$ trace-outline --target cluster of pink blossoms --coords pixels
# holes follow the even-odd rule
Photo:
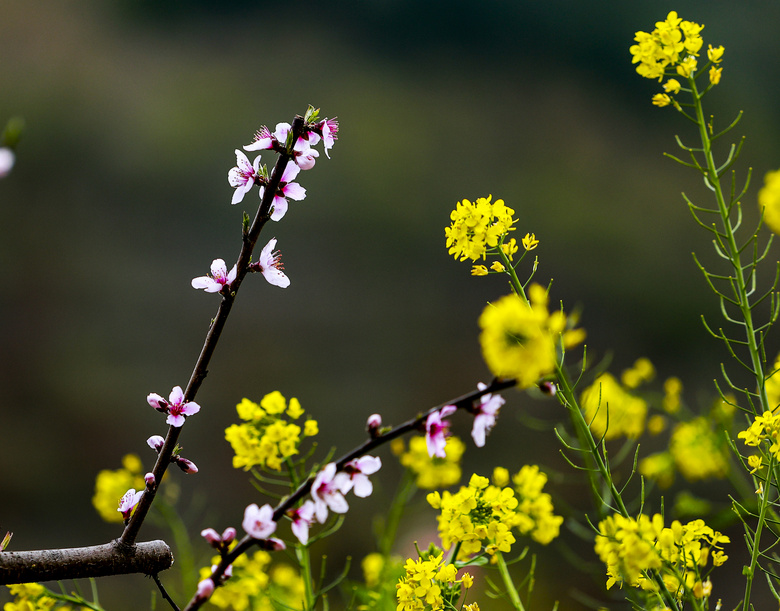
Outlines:
[[[322,142],[327,157],[337,137],[338,125],[337,119],[326,119],[305,125],[304,133],[294,144],[290,142],[292,126],[287,123],[278,123],[273,134],[265,125],[256,133],[253,142],[243,147],[246,151],[268,150],[288,154],[292,157],[285,166],[274,196],[269,218],[273,221],[280,221],[288,211],[288,200],[303,201],[307,191],[295,181],[301,170],[308,170],[314,166],[319,153],[312,147]],[[251,162],[243,151],[236,149],[236,165],[228,173],[228,182],[235,189],[230,203],[234,205],[242,201],[247,194],[257,185],[260,198],[264,196],[270,178],[267,169],[261,165],[260,154]],[[249,266],[250,271],[260,271],[270,284],[284,288],[290,285],[290,279],[284,274],[280,251],[274,251],[276,244],[275,237],[264,246],[259,260]],[[192,280],[192,287],[209,292],[227,292],[236,277],[236,266],[228,272],[224,259],[215,259],[212,263],[210,276],[201,276]]]
[[[475,415],[471,434],[476,446],[480,448],[484,446],[487,435],[495,424],[500,409],[506,401],[499,395],[494,395],[489,393],[482,396],[479,404],[469,410]],[[445,418],[453,414],[458,409],[453,405],[448,405],[431,413],[427,418],[425,424],[426,440],[429,456],[434,457],[445,458],[446,439],[449,435],[449,423]],[[488,387],[483,383],[478,383],[478,389],[483,390]]]
[[[329,511],[340,514],[346,513],[349,508],[345,495],[351,491],[360,498],[365,498],[373,492],[373,486],[368,476],[377,472],[381,467],[381,458],[367,455],[345,463],[343,470],[338,471],[336,463],[329,463],[318,472],[313,481],[310,492],[312,498],[308,499],[297,508],[286,512],[292,523],[290,529],[303,546],[308,543],[310,526],[316,521],[322,524],[327,520]],[[249,536],[258,541],[261,548],[272,552],[287,549],[284,541],[273,536],[277,527],[277,522],[274,518],[274,510],[269,503],[261,507],[256,504],[250,504],[245,510],[242,526]],[[230,543],[235,539],[236,531],[232,528],[226,529],[221,536],[213,529],[209,528],[202,531],[201,535],[216,549],[223,555],[228,551]],[[205,599],[211,596],[215,587],[213,574],[216,567],[212,567],[212,576],[200,582],[198,586],[198,596]],[[220,580],[223,581],[231,576],[232,566],[229,566]]]

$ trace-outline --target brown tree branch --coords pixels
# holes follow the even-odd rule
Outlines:
[[[118,539],[109,543],[88,547],[12,552],[0,552],[0,585],[80,578],[100,577],[120,574],[141,573],[152,575],[171,567],[174,561],[172,552],[166,543],[161,540],[139,543],[132,546],[124,546]]]

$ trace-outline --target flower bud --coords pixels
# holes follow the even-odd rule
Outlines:
[[[212,528],[207,528],[202,530],[200,534],[208,543],[214,547],[216,547],[221,543],[222,539],[217,532]]]
[[[148,488],[152,488],[156,485],[156,481],[155,477],[153,473],[149,472],[144,477],[145,483]]]
[[[159,435],[153,435],[147,440],[147,444],[154,450],[159,453],[163,446],[165,441],[163,437]]]
[[[200,600],[204,601],[209,599],[213,593],[215,588],[214,583],[211,578],[207,578],[198,583],[196,596]]]
[[[228,544],[232,542],[235,538],[237,533],[235,528],[229,526],[222,534],[222,543]]]
[[[372,438],[376,438],[379,434],[379,430],[382,425],[382,419],[381,415],[377,414],[372,414],[367,421],[367,430]]]
[[[264,550],[269,551],[281,551],[286,549],[285,543],[280,539],[274,537],[270,537],[270,538],[258,541],[259,547]]]
[[[191,461],[185,458],[177,456],[172,457],[172,459],[183,472],[190,474],[199,472],[197,466]]]

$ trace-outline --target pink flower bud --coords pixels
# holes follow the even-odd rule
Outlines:
[[[165,441],[163,437],[159,435],[154,435],[147,439],[147,445],[154,450],[159,453],[163,446]]]
[[[153,473],[149,472],[144,477],[145,482],[147,487],[154,487],[156,481],[155,477]]]
[[[372,414],[367,421],[367,429],[371,437],[374,438],[379,435],[379,430],[382,425],[382,419],[381,415],[377,414]]]
[[[171,458],[183,472],[190,474],[199,472],[197,466],[191,461],[187,459],[182,457],[175,456]]]
[[[201,531],[201,535],[208,543],[214,547],[216,547],[220,544],[222,540],[217,532],[212,528],[208,528]]]
[[[203,580],[198,584],[197,589],[197,598],[204,601],[209,599],[213,593],[215,588],[214,582],[209,578]]]
[[[236,529],[232,527],[228,527],[222,534],[222,539],[223,543],[228,544],[232,542],[235,538],[237,533]]]
[[[280,539],[273,537],[267,539],[259,541],[258,542],[260,548],[267,551],[281,551],[286,549],[285,543]]]

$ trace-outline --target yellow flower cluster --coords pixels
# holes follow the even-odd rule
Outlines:
[[[642,399],[631,394],[609,373],[604,373],[597,378],[594,383],[583,391],[580,402],[591,429],[597,438],[603,437],[608,440],[623,436],[634,438],[638,437],[644,430],[647,409],[647,403]]]
[[[636,43],[629,48],[632,58],[632,63],[637,64],[636,72],[646,78],[661,80],[670,73],[666,71],[675,68],[675,74],[686,79],[693,78],[698,66],[697,58],[703,45],[703,40],[700,33],[704,26],[679,18],[676,12],[672,11],[664,21],[655,22],[656,28],[650,33],[637,31],[634,39]],[[714,48],[709,44],[707,54],[711,67],[709,74],[709,80],[712,85],[719,84],[723,68],[716,65],[722,61],[724,46]],[[669,94],[678,94],[682,86],[676,79],[671,78],[664,85],[664,93],[658,93],[653,98],[653,104],[660,106],[674,105],[680,107]]]
[[[763,219],[768,228],[776,234],[780,234],[780,170],[768,172],[764,178],[764,185],[760,190],[758,194],[758,204],[763,213]],[[777,382],[780,383],[780,378]]]
[[[3,607],[3,611],[47,611],[53,608],[57,601],[49,595],[47,590],[41,585],[37,583],[29,583],[25,584],[16,584],[7,586],[11,594],[15,597],[14,601],[6,603]],[[59,606],[58,609],[72,609],[70,605],[65,606]]]
[[[425,558],[408,559],[404,566],[406,574],[399,581],[396,586],[398,606],[396,611],[438,611],[444,609],[453,609],[458,608],[455,604],[460,597],[463,588],[468,589],[473,585],[473,579],[468,573],[464,573],[460,579],[457,578],[457,569],[455,565],[444,563],[443,552],[436,555],[430,554],[424,554]]]
[[[780,413],[775,414],[769,411],[765,411],[761,416],[757,416],[749,428],[738,433],[738,438],[743,439],[746,445],[754,447],[758,447],[763,440],[768,440],[772,443],[769,448],[769,452],[774,455],[776,460],[780,460]]]
[[[117,510],[120,499],[130,489],[143,490],[145,486],[143,467],[139,457],[133,454],[128,454],[122,458],[122,468],[117,470],[102,470],[97,475],[92,503],[103,520],[112,523],[119,523],[123,522],[122,514]]]
[[[489,485],[488,478],[473,474],[467,486],[463,486],[455,495],[445,490],[442,496],[439,492],[430,493],[427,497],[429,504],[435,509],[440,509],[441,513],[438,517],[439,533],[444,549],[448,550],[454,544],[461,544],[458,559],[464,559],[481,551],[484,543],[486,552],[492,555],[497,551],[509,552],[512,544],[516,541],[510,530],[516,522],[515,511],[519,503],[511,488],[501,488]]]
[[[621,375],[621,382],[626,388],[633,389],[637,388],[642,384],[651,381],[655,375],[655,369],[652,363],[649,359],[643,357],[636,360],[632,367],[623,371]]]
[[[254,553],[250,558],[248,554],[240,555],[233,564],[233,574],[223,585],[215,590],[209,601],[218,608],[236,611],[274,611],[278,608],[293,610],[302,609],[304,597],[304,583],[298,572],[292,567],[286,564],[280,564],[268,569],[271,559],[269,553],[261,550]],[[200,580],[209,578],[212,572],[211,567],[202,567],[200,571]],[[211,561],[216,565],[221,559],[216,555]]]
[[[399,443],[393,445],[393,451],[400,455],[400,463],[415,474],[416,478],[415,484],[418,488],[430,490],[449,487],[458,483],[461,478],[460,460],[465,450],[465,444],[456,436],[448,436],[445,448],[446,458],[440,458],[436,456],[430,457],[424,436],[415,436],[410,439],[408,450],[404,451],[403,441],[399,439]]]
[[[563,522],[563,517],[554,515],[553,511],[552,496],[542,491],[547,482],[547,475],[539,470],[537,465],[527,465],[522,467],[520,471],[511,478],[520,502],[515,510],[515,526],[522,535],[529,535],[536,541],[545,545],[549,543],[559,535],[560,527]]]
[[[550,495],[542,492],[548,478],[535,466],[525,466],[511,478],[515,489],[490,484],[488,478],[473,474],[468,486],[464,486],[455,494],[446,491],[442,494],[435,492],[428,495],[427,499],[430,505],[441,512],[438,518],[440,536],[444,549],[448,549],[454,544],[460,544],[458,559],[465,559],[483,550],[492,556],[496,551],[509,552],[512,545],[516,540],[510,529],[516,528],[520,534],[530,536],[539,543],[546,544],[558,536],[562,518],[553,514],[553,507]],[[493,480],[504,482],[509,478],[505,469],[497,469]]]
[[[449,254],[462,261],[468,259],[475,261],[486,256],[488,248],[495,248],[506,234],[514,229],[514,210],[507,207],[501,199],[491,202],[492,194],[486,198],[479,198],[473,203],[466,199],[458,203],[451,214],[451,226],[445,228],[446,244]],[[509,257],[518,250],[515,240],[503,245],[504,251]]]
[[[661,487],[667,487],[673,483],[675,468],[689,481],[694,481],[711,478],[723,478],[728,474],[729,466],[728,448],[723,440],[713,430],[708,418],[700,417],[687,422],[679,423],[672,431],[668,452],[663,452],[652,455],[639,462],[640,473],[646,477],[656,480]]]
[[[284,419],[283,415],[295,421],[302,416],[304,411],[296,398],[291,398],[288,405],[283,395],[277,390],[264,396],[259,405],[245,398],[237,406],[238,416],[246,422],[239,424],[233,424],[225,430],[225,437],[234,450],[233,467],[248,470],[258,465],[273,470],[280,470],[283,461],[299,453],[301,437],[311,437],[318,433],[317,421],[310,419],[306,420],[302,431],[300,426]]]
[[[710,557],[714,566],[721,566],[728,558],[721,549],[721,544],[729,542],[729,538],[707,526],[701,519],[690,521],[686,525],[674,520],[670,527],[664,527],[663,517],[659,514],[649,516],[642,514],[636,519],[614,514],[599,523],[599,533],[596,537],[595,550],[607,567],[607,589],[616,584],[642,588],[646,590],[655,591],[658,585],[648,575],[648,571],[658,571],[668,590],[674,594],[679,595],[686,591],[700,597],[709,592],[709,588],[701,580],[701,572]]]
[[[534,284],[529,287],[530,306],[514,293],[503,297],[486,307],[479,318],[479,325],[481,329],[480,341],[484,358],[492,373],[498,378],[515,378],[520,388],[527,388],[554,371],[556,363],[556,349],[561,341],[565,349],[575,346],[584,340],[584,331],[580,329],[567,329],[567,317],[562,311],[548,312],[548,299],[545,289],[539,285]]]

